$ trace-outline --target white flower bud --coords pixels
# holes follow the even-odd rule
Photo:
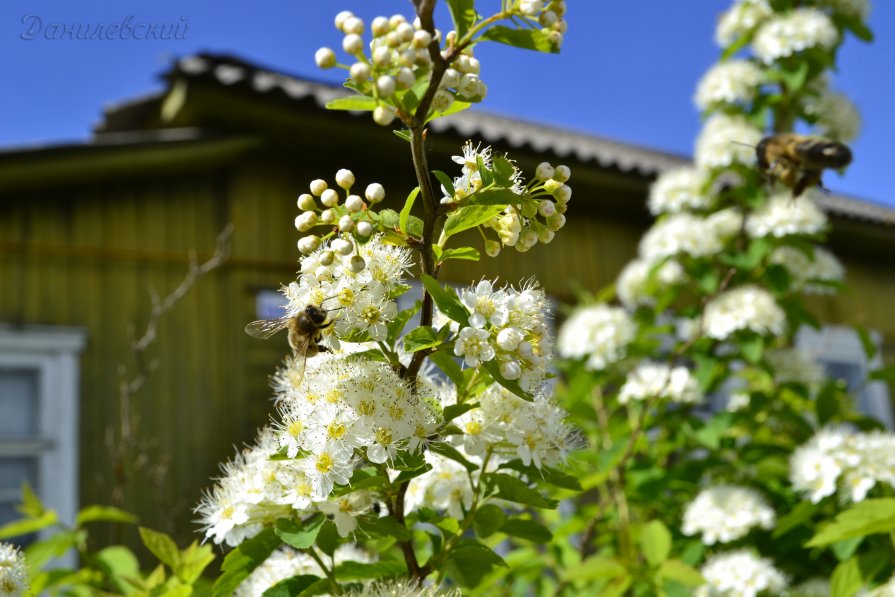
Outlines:
[[[385,197],[385,191],[383,186],[378,183],[370,183],[365,190],[365,198],[372,204],[380,203]]]
[[[432,110],[443,113],[450,108],[454,101],[454,97],[452,93],[444,89],[440,89],[435,93],[431,106]]]
[[[460,82],[457,88],[460,95],[470,98],[476,97],[479,91],[479,87],[478,85],[480,78],[474,74],[464,74],[461,78]]]
[[[422,66],[427,66],[431,65],[432,61],[431,57],[427,49],[417,49],[415,52],[415,64]]]
[[[339,238],[332,241],[331,245],[332,249],[341,255],[346,256],[350,254],[354,251],[354,244],[346,239]]]
[[[339,193],[332,189],[327,189],[322,193],[321,200],[324,206],[329,207],[333,207],[338,205],[339,199]]]
[[[527,201],[522,204],[521,212],[523,216],[527,218],[531,218],[535,216],[538,210],[538,204],[532,201]]]
[[[550,8],[560,16],[565,16],[567,8],[565,0],[553,0],[551,3]]]
[[[563,34],[558,31],[553,30],[549,30],[548,35],[550,42],[554,47],[558,48],[562,46],[564,39]]]
[[[393,30],[398,28],[398,26],[402,24],[407,22],[405,17],[401,14],[395,14],[390,17],[388,22],[389,28]]]
[[[347,266],[349,270],[355,273],[363,271],[366,265],[364,260],[361,256],[357,255],[353,255],[348,261]]]
[[[547,228],[542,228],[538,230],[538,238],[541,243],[545,244],[549,244],[555,237],[555,233],[551,230]]]
[[[325,224],[332,224],[335,220],[335,214],[334,210],[330,209],[326,209],[321,212],[320,217],[320,221]]]
[[[393,58],[393,51],[387,47],[380,46],[373,51],[372,58],[373,63],[376,67],[385,68],[391,65]]]
[[[523,253],[529,251],[531,247],[528,246],[520,242],[513,245],[512,245],[518,252]]]
[[[457,59],[455,63],[457,70],[464,74],[469,72],[468,68],[469,56],[466,54],[461,54]]]
[[[364,209],[365,205],[362,199],[357,195],[349,195],[346,199],[345,206],[348,211],[353,213],[358,212]]]
[[[548,193],[552,194],[564,184],[559,181],[555,180],[551,178],[551,179],[544,181],[544,187]]]
[[[396,49],[402,45],[402,40],[401,35],[394,31],[392,31],[386,35],[385,39],[386,43],[389,48]]]
[[[470,74],[474,74],[476,75],[480,74],[480,70],[481,66],[480,61],[474,57],[470,56],[466,62],[465,72]]]
[[[383,16],[376,16],[371,23],[371,30],[374,37],[379,37],[388,33],[389,29],[389,24],[387,18]]]
[[[553,215],[556,211],[554,203],[551,201],[546,199],[540,201],[538,207],[538,212],[541,216],[548,217]]]
[[[555,171],[552,165],[548,162],[541,162],[537,167],[535,174],[536,179],[545,181],[553,178]]]
[[[395,32],[399,35],[403,43],[408,43],[412,41],[415,32],[412,25],[406,22],[400,24],[395,28]]]
[[[334,261],[334,254],[332,250],[326,250],[321,253],[318,257],[319,263],[325,266],[331,265]]]
[[[298,196],[297,203],[297,207],[303,211],[310,211],[316,209],[316,203],[312,195],[305,193]]]
[[[563,214],[567,211],[568,207],[567,203],[558,202],[557,204],[556,202],[555,208],[557,212]]]
[[[319,281],[327,281],[332,279],[333,275],[332,271],[329,267],[321,265],[315,269],[313,273],[315,277]]]
[[[414,32],[412,41],[412,45],[417,48],[427,48],[430,44],[432,40],[432,35],[427,31],[423,30],[419,30]]]
[[[523,334],[517,329],[513,327],[509,327],[501,330],[497,336],[497,344],[503,351],[514,351],[524,339]]]
[[[486,84],[480,78],[477,82],[477,91],[474,96],[477,101],[482,101],[486,98],[488,89]]]
[[[380,125],[385,126],[390,124],[394,119],[396,115],[394,109],[389,106],[380,105],[375,108],[373,112],[373,121]]]
[[[498,241],[490,240],[486,240],[484,248],[487,255],[491,257],[496,257],[500,253],[501,247],[500,243]]]
[[[521,0],[519,7],[519,11],[524,15],[532,17],[536,16],[543,8],[543,4],[542,0]]]
[[[295,219],[295,226],[298,231],[301,232],[308,230],[316,225],[318,221],[318,217],[316,213],[312,211],[306,211],[299,215]]]
[[[310,184],[310,189],[312,193],[316,196],[321,196],[324,191],[328,188],[326,181],[319,179],[314,179]]]
[[[401,66],[409,68],[414,66],[417,61],[417,54],[415,50],[411,49],[408,49],[402,52],[401,52],[398,58],[398,61]]]
[[[564,215],[560,213],[556,213],[548,218],[546,223],[548,228],[553,231],[557,231],[565,225],[566,219]]]
[[[350,215],[345,214],[339,219],[338,226],[340,231],[345,232],[351,232],[354,230],[355,224]]]
[[[527,359],[533,355],[533,347],[528,341],[524,341],[518,344],[517,350],[518,354],[523,357]]]
[[[316,250],[320,244],[320,238],[315,235],[299,238],[297,245],[298,250],[303,254],[309,254]]]
[[[372,224],[368,221],[361,221],[357,223],[356,231],[359,236],[364,237],[368,237],[372,234],[373,230]]]
[[[543,27],[548,28],[552,26],[557,22],[558,18],[555,12],[548,10],[541,13],[539,17],[539,24]]]
[[[517,360],[502,361],[499,367],[501,374],[505,379],[510,380],[519,379],[523,373],[520,365]]]
[[[354,34],[361,35],[364,31],[364,24],[362,20],[356,16],[352,16],[344,21],[342,31],[347,34]]]
[[[364,46],[362,38],[356,34],[348,34],[343,38],[342,47],[345,52],[350,55],[357,55],[363,53]]]
[[[456,89],[460,82],[461,74],[456,70],[452,68],[448,68],[445,72],[442,79],[442,86],[444,87]]]
[[[378,92],[381,97],[389,97],[396,91],[396,84],[395,79],[387,75],[381,75],[376,81],[376,85]]]
[[[538,242],[538,237],[537,233],[533,230],[526,228],[520,232],[519,243],[523,245],[528,248],[535,246]]]
[[[315,53],[315,62],[319,68],[326,69],[334,67],[337,63],[337,59],[335,54],[332,49],[325,47],[320,47]]]
[[[553,196],[561,203],[567,203],[570,199],[572,195],[572,189],[567,185],[561,185],[557,190],[553,192]]]
[[[347,10],[343,10],[338,13],[334,19],[335,27],[342,32],[345,21],[354,16],[352,12]]]
[[[570,179],[571,175],[571,171],[569,167],[564,165],[560,165],[555,168],[554,176],[553,174],[552,178],[561,182],[566,182]]]
[[[350,78],[356,82],[362,82],[366,81],[370,78],[371,70],[370,66],[364,62],[356,62],[350,67],[349,72]]]
[[[335,178],[338,185],[344,189],[349,190],[355,181],[355,177],[353,173],[349,170],[345,169],[341,169],[337,171]]]
[[[416,81],[415,75],[411,69],[403,65],[398,71],[394,79],[398,89],[407,89],[413,86]]]

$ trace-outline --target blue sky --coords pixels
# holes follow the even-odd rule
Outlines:
[[[176,57],[202,50],[233,53],[268,66],[319,79],[341,82],[341,71],[320,71],[313,64],[313,53],[320,45],[340,46],[341,35],[332,26],[332,16],[343,7],[367,19],[378,14],[410,13],[410,0],[349,0],[329,2],[307,0],[4,0],[0,5],[0,54],[4,69],[4,93],[0,93],[0,147],[84,139],[100,115],[102,106],[160,88],[156,76]],[[719,56],[712,36],[718,13],[730,4],[727,0],[568,0],[570,29],[561,55],[542,55],[486,43],[477,52],[490,93],[483,107],[490,111],[556,125],[653,148],[690,155],[700,118],[690,99],[699,77]],[[891,158],[895,137],[895,0],[877,0],[869,21],[877,40],[869,45],[849,39],[841,53],[835,87],[849,95],[862,111],[864,123],[861,136],[853,145],[855,161],[843,178],[830,173],[824,182],[835,191],[895,206]],[[184,40],[95,40],[23,39],[39,20],[43,32],[52,24],[120,23],[130,16],[131,23],[188,25]],[[495,0],[479,0],[481,13],[498,4]],[[450,28],[442,14],[442,28]]]

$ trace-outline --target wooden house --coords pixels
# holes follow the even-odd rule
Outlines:
[[[333,179],[338,168],[351,168],[360,183],[382,182],[393,205],[399,205],[413,186],[407,144],[363,115],[325,111],[323,105],[343,90],[221,55],[194,55],[180,60],[165,73],[163,91],[108,107],[89,142],[0,150],[0,423],[0,521],[10,518],[21,480],[26,479],[69,520],[78,504],[109,503],[113,494],[146,525],[168,531],[177,528],[181,542],[192,534],[191,509],[236,445],[249,441],[271,412],[267,379],[288,349],[284,337],[264,342],[246,336],[243,325],[259,316],[265,293],[296,278],[295,198],[315,178]],[[508,152],[528,173],[543,159],[572,167],[574,192],[566,227],[547,250],[542,245],[525,254],[509,251],[480,263],[457,262],[444,270],[445,279],[464,284],[485,275],[513,281],[534,276],[555,296],[568,297],[572,280],[592,290],[611,282],[631,257],[650,219],[644,205],[648,186],[660,171],[686,163],[686,158],[472,110],[432,124],[431,167],[453,172],[451,160],[467,137]],[[831,246],[846,266],[852,292],[815,301],[814,306],[824,323],[858,322],[877,332],[886,360],[895,361],[895,318],[891,301],[895,295],[895,210],[849,198],[827,195],[821,204],[832,220]],[[158,340],[147,352],[157,367],[122,413],[121,371],[133,372],[130,339],[145,327],[151,305],[150,288],[164,296],[183,280],[192,250],[202,259],[213,250],[217,234],[231,222],[234,226],[229,261],[205,277],[158,323]],[[863,366],[855,344],[842,349],[846,362]],[[116,449],[140,458],[140,462],[116,462]]]

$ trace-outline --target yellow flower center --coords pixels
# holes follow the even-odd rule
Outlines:
[[[333,459],[327,452],[318,456],[316,463],[316,467],[319,472],[325,474],[331,471],[333,467],[334,463]]]

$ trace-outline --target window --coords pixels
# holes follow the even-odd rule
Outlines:
[[[867,374],[882,365],[880,355],[881,337],[879,333],[871,333],[871,338],[877,346],[877,353],[872,360],[868,360],[858,335],[853,329],[839,326],[825,326],[819,330],[806,327],[801,328],[796,337],[796,346],[809,352],[825,369],[827,375],[844,381],[849,391],[857,399],[856,407],[860,412],[874,417],[883,422],[888,429],[893,429],[893,418],[888,389],[885,383],[877,381],[865,383]]]
[[[26,326],[22,328],[0,327],[0,525],[20,517],[14,507],[20,500],[22,482],[28,482],[48,508],[55,509],[64,523],[73,523],[78,507],[78,443],[79,371],[78,356],[84,345],[85,333],[81,329]],[[33,541],[35,537],[17,538],[23,544]]]

